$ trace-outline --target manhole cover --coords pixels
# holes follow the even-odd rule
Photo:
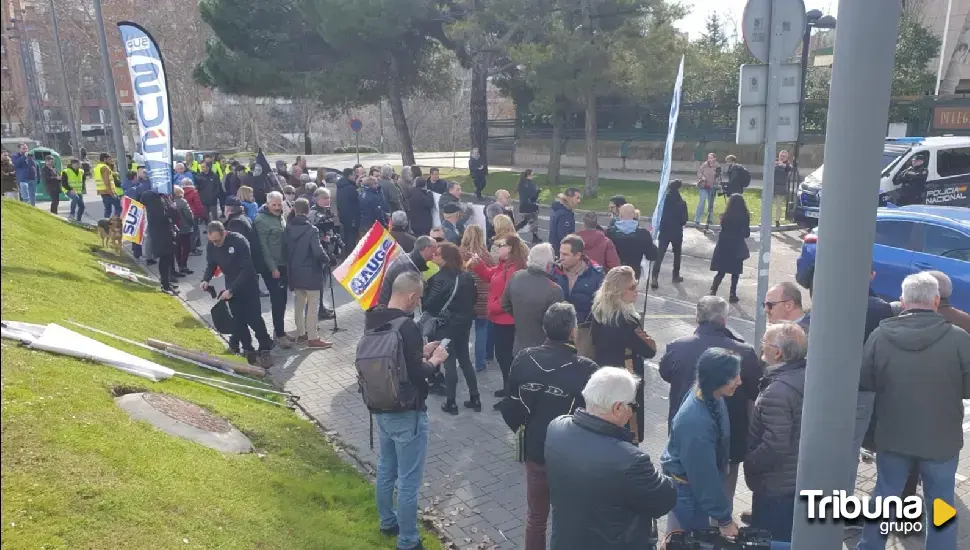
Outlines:
[[[143,397],[144,401],[153,408],[168,417],[196,428],[215,433],[227,433],[232,429],[230,424],[225,420],[194,404],[166,394],[156,393],[144,393]]]

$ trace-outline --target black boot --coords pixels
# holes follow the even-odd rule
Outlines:
[[[321,308],[318,314],[318,320],[329,320],[334,319],[335,315],[333,310],[325,308]]]
[[[729,296],[729,303],[734,304],[739,303],[740,299],[739,298],[736,294],[733,294]]]
[[[482,408],[482,404],[479,395],[472,395],[469,400],[464,402],[464,407],[472,409],[476,412],[481,412]]]
[[[685,279],[678,274],[674,274],[672,278],[672,282],[675,284],[683,283]]]
[[[442,406],[442,411],[452,415],[459,415],[459,409],[455,401],[448,399]]]
[[[655,290],[659,288],[658,276],[654,274],[651,278],[650,283],[650,288]]]

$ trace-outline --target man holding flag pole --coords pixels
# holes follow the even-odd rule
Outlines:
[[[684,71],[684,58],[682,55],[674,88],[668,124],[668,133],[665,146],[665,155],[661,173],[660,184],[658,192],[658,200],[651,221],[654,231],[654,236],[659,244],[661,240],[661,224],[664,207],[671,175],[673,148],[680,105]],[[647,297],[649,286],[645,284],[645,291],[643,310],[641,319],[645,318]],[[666,250],[658,250],[658,262]],[[650,274],[651,270],[648,262],[646,273]]]

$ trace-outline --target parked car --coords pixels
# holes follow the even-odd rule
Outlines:
[[[898,208],[880,208],[877,214],[875,243],[873,250],[873,268],[876,273],[872,286],[874,292],[887,300],[899,300],[902,281],[907,275],[921,271],[936,270],[946,273],[953,282],[952,304],[959,309],[970,312],[970,208],[942,206],[912,205]],[[796,263],[796,281],[805,288],[812,289],[818,234],[816,228],[804,238],[801,253]]]
[[[922,189],[918,202],[929,205],[940,205],[970,207],[970,137],[947,137],[921,137],[887,138],[884,146],[882,171],[879,190],[879,205],[897,204],[908,187],[914,185]],[[794,217],[797,222],[807,225],[815,225],[818,220],[824,170],[824,165],[807,176],[797,189],[795,200]],[[922,170],[913,170],[913,160],[922,159]]]

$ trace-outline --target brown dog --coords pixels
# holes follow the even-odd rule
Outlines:
[[[122,222],[119,216],[113,216],[107,219],[97,221],[98,234],[101,240],[101,244],[102,248],[110,247],[119,256],[122,250]]]

